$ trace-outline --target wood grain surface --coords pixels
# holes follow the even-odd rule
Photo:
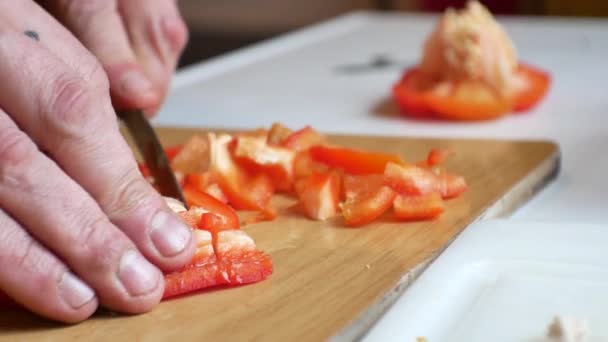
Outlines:
[[[413,223],[394,222],[388,217],[363,228],[354,229],[344,228],[339,220],[324,223],[315,222],[285,211],[276,221],[244,227],[261,249],[271,254],[276,272],[268,279],[260,283],[236,288],[212,290],[164,302],[150,313],[129,317],[102,311],[80,325],[66,326],[46,321],[24,312],[0,311],[0,341],[26,340],[47,341],[85,340],[90,341],[286,341],[353,340],[360,336],[416,277],[463,229],[476,220],[508,214],[528,199],[558,173],[560,149],[550,142],[530,142],[430,139],[351,136],[331,136],[331,141],[353,147],[400,153],[406,160],[415,161],[425,157],[429,149],[436,147],[452,148],[457,154],[446,163],[448,170],[466,176],[470,189],[459,198],[448,202],[446,212],[437,221]],[[164,144],[182,143],[197,130],[158,128]]]

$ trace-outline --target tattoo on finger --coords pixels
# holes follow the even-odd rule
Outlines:
[[[31,30],[27,30],[23,32],[25,33],[24,34],[29,37],[36,41],[39,41],[40,39],[38,32]]]

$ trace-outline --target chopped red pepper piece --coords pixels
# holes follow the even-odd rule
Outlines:
[[[310,126],[306,126],[306,127],[302,129],[295,132],[289,136],[283,141],[282,146],[283,146],[295,151],[304,151],[309,149],[310,147],[324,143],[325,138]]]
[[[443,213],[445,206],[441,196],[437,193],[428,193],[430,194],[415,196],[408,196],[400,195],[396,197],[393,204],[395,215],[398,219],[406,221],[425,220],[434,219]]]
[[[450,150],[446,149],[432,149],[428,154],[426,162],[429,167],[433,167],[434,166],[443,164],[452,153]]]
[[[207,171],[209,163],[209,141],[204,136],[194,135],[190,139],[174,157],[171,162],[172,168],[176,171],[180,172],[184,174],[199,173]]]
[[[336,172],[331,172],[327,173],[313,173],[307,178],[299,180],[296,184],[296,190],[303,210],[309,218],[317,220],[325,220],[337,215],[339,211],[340,192],[341,182],[340,175]]]
[[[435,192],[439,193],[444,198],[450,198],[458,195],[465,191],[467,187],[466,183],[462,177],[455,176],[444,172],[437,174],[426,168],[410,165],[398,165],[393,163],[389,163],[386,168],[385,175],[387,184],[396,191],[401,194],[410,195],[424,195]]]
[[[329,168],[327,165],[313,160],[308,151],[304,151],[302,152],[298,152],[294,160],[294,179],[296,180],[308,177],[309,176],[314,173],[325,173],[329,172]]]
[[[223,231],[218,234],[216,244],[216,254],[219,261],[220,272],[227,284],[235,285],[255,282],[264,279],[271,274],[273,269],[270,257],[264,253],[256,249],[254,242],[244,231]]]
[[[183,148],[183,146],[182,145],[179,145],[175,146],[170,146],[165,148],[164,150],[168,160],[171,162],[175,157],[176,156],[180,153]]]
[[[217,137],[211,134],[210,136],[211,148],[211,162],[210,169],[218,175],[219,184],[222,190],[226,195],[231,205],[238,210],[264,210],[267,205],[269,200],[274,192],[271,181],[268,180],[268,176],[261,174],[258,177],[252,178],[243,170],[238,167],[230,154],[228,145],[232,142],[232,138],[226,135]]]
[[[268,144],[273,145],[282,145],[285,140],[294,132],[287,127],[279,123],[274,123],[271,127],[270,131],[268,133],[267,140]]]
[[[291,189],[293,181],[293,169],[295,152],[284,147],[268,145],[266,139],[262,137],[252,137],[247,136],[235,138],[233,152],[237,164],[241,166],[250,174],[256,174],[263,173],[269,176],[273,183],[275,188],[280,191],[287,191]]]
[[[369,183],[365,184],[366,178],[360,178],[351,176],[351,180],[345,182],[345,186],[352,186],[346,190],[347,198],[345,202],[341,206],[346,225],[350,227],[358,227],[373,221],[386,212],[393,204],[396,194],[391,188],[373,180]],[[356,188],[352,188],[356,184]]]
[[[319,145],[310,148],[309,152],[313,160],[320,162],[332,167],[344,170],[346,173],[355,175],[372,174],[382,174],[388,163],[403,163],[402,159],[397,155],[377,152],[373,152],[341,147],[334,147]]]

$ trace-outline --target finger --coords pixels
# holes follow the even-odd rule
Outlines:
[[[15,126],[6,114],[0,111],[0,161],[0,207],[26,228],[28,232],[67,264],[78,276],[95,289],[102,303],[107,306],[118,311],[139,313],[149,310],[160,301],[163,291],[163,283],[161,273],[142,256],[130,240],[116,227],[107,218],[91,197],[71,179],[65,175],[59,167],[38,150],[35,144]]]
[[[153,81],[162,99],[166,96],[170,82],[180,56],[188,40],[188,30],[180,14],[175,0],[118,0],[118,7],[134,51],[147,76]],[[154,114],[158,107],[149,112]]]
[[[167,207],[163,199],[140,174],[132,153],[119,132],[115,115],[107,93],[107,80],[102,70],[93,66],[81,67],[94,71],[86,80],[71,69],[56,56],[50,53],[40,44],[20,33],[8,31],[0,34],[0,76],[5,82],[0,85],[0,108],[5,108],[21,128],[64,169],[66,173],[91,194],[111,220],[129,236],[147,258],[164,270],[177,269],[190,261],[195,248],[189,227]],[[41,40],[46,27],[41,26]]]
[[[0,209],[0,289],[26,308],[45,317],[69,323],[81,321],[92,315],[96,310],[98,303],[93,290],[66,267],[60,260],[41,245],[9,216]]]
[[[46,0],[46,4],[48,9],[67,26],[94,55],[98,58],[108,75],[111,88],[111,93],[115,106],[122,109],[143,108],[150,108],[160,105],[161,97],[154,84],[141,67],[132,49],[122,21],[118,12],[116,0],[91,0],[87,1],[77,0]]]

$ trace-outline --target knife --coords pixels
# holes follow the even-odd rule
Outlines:
[[[146,118],[141,110],[129,110],[116,113],[121,120],[122,120],[133,139],[138,149],[150,171],[161,195],[174,198],[181,201],[185,206],[186,204],[181,188],[173,171],[163,148],[154,130]]]

